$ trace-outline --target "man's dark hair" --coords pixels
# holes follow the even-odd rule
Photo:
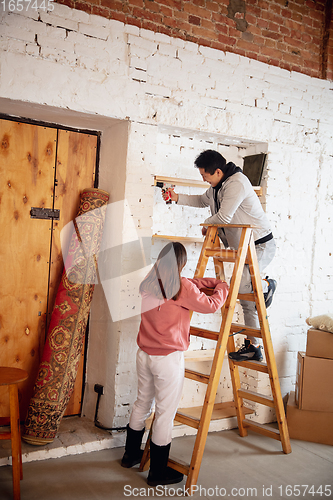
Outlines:
[[[197,168],[201,168],[211,175],[213,175],[217,169],[221,169],[222,173],[226,164],[226,159],[218,152],[214,150],[205,150],[196,158],[194,163]]]

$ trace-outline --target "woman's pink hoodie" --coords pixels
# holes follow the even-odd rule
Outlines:
[[[189,343],[190,317],[189,312],[190,310],[202,313],[212,313],[221,308],[227,297],[229,289],[228,285],[224,282],[213,278],[205,278],[189,279],[182,277],[181,282],[182,286],[180,294],[176,300],[161,300],[144,292],[142,295],[142,305],[141,322],[137,340],[138,346],[149,355],[167,355],[175,351],[184,351],[188,349]],[[209,297],[199,289],[204,288],[214,288],[214,293]]]

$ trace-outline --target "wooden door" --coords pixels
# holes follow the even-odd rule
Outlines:
[[[51,313],[63,267],[63,262],[60,244],[60,230],[75,216],[79,202],[79,195],[82,189],[93,186],[96,161],[97,136],[8,120],[0,120],[0,227],[1,233],[0,256],[1,269],[0,278],[0,365],[16,367],[24,369],[29,373],[29,379],[20,385],[20,416],[24,418],[31,396],[43,349],[48,319]],[[60,220],[55,222],[50,219],[32,219],[30,213],[32,207],[60,208]],[[82,389],[82,368],[81,377],[77,378],[76,391],[73,395],[69,414],[79,413]],[[0,417],[9,415],[8,397],[6,388],[0,391]]]

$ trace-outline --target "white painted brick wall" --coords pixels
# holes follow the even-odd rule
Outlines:
[[[332,202],[333,108],[332,83],[274,67],[230,53],[226,53],[95,16],[55,3],[53,12],[28,10],[21,13],[0,13],[1,53],[0,97],[99,115],[112,119],[129,120],[131,124],[127,152],[125,197],[128,201],[138,237],[150,237],[154,232],[198,236],[199,223],[205,218],[204,211],[164,205],[158,189],[153,187],[153,174],[186,178],[199,178],[192,161],[202,149],[215,148],[237,163],[244,155],[225,145],[224,137],[242,138],[252,144],[256,142],[267,144],[268,159],[263,181],[264,196],[262,202],[271,221],[277,244],[277,254],[268,271],[278,282],[276,296],[268,312],[283,394],[291,390],[295,381],[297,350],[304,349],[307,329],[305,317],[330,311],[333,294],[333,252],[330,226],[333,218]],[[102,405],[99,419],[106,425],[125,425],[136,394],[134,362],[139,315],[117,323],[115,337],[109,340],[106,358],[117,359],[115,366],[110,367],[106,390],[111,394],[115,391],[113,409]],[[193,272],[199,249],[197,244],[188,244],[189,261],[186,271],[189,277]],[[267,389],[267,381],[247,373],[242,376],[245,385]],[[101,167],[101,186],[115,174],[113,165],[103,163]],[[120,293],[123,299],[137,295],[134,285],[125,280]],[[230,396],[230,384],[223,375],[219,393],[220,400]],[[255,408],[261,421],[272,419],[271,413]],[[89,378],[99,370],[88,367],[88,388],[98,381]],[[156,258],[162,243],[157,241],[152,247],[152,258]],[[193,339],[193,347],[211,347],[200,339]],[[122,272],[127,273],[129,262],[124,258]],[[205,322],[213,327],[214,321],[206,318]],[[197,192],[193,189],[182,188],[186,192]],[[186,395],[194,406],[197,401]],[[87,391],[86,398],[96,398]]]

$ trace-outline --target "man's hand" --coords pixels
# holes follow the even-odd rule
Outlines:
[[[164,192],[162,189],[162,196],[164,200],[165,201],[169,200],[173,201],[178,202],[178,194],[173,191],[175,190],[171,189],[169,189]]]

